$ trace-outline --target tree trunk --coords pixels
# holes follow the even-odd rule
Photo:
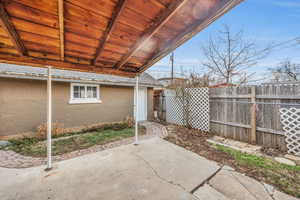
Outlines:
[[[228,75],[226,78],[226,84],[229,84],[230,83],[230,79]]]

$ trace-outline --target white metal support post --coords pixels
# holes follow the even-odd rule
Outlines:
[[[46,170],[50,170],[52,167],[52,140],[51,142],[52,136],[52,76],[51,72],[52,68],[51,66],[48,66],[48,70],[47,89],[47,166]]]
[[[139,109],[137,108],[139,108],[138,104],[139,106],[138,102],[139,90],[139,78],[140,77],[136,76],[136,80],[135,93],[135,140],[134,144],[137,145],[138,145],[138,115]]]

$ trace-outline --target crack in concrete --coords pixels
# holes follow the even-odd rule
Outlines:
[[[166,179],[159,175],[159,174],[151,164],[141,156],[137,154],[133,153],[136,157],[142,160],[152,171],[159,179],[169,184],[171,184],[180,188],[188,193],[190,192],[188,191],[181,185],[177,183],[175,183]]]
[[[213,174],[203,181],[197,186],[195,188],[191,190],[191,193],[193,193],[201,187],[206,183],[210,183],[209,182],[212,178],[218,174],[219,171],[220,173],[220,170],[224,167],[222,166],[217,170],[215,170],[217,171],[213,173]]]

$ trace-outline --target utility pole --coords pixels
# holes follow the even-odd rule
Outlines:
[[[170,57],[171,65],[171,81],[173,84],[174,74],[174,52],[172,52]]]

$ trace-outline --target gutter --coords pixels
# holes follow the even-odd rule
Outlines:
[[[121,86],[130,86],[134,87],[135,85],[135,83],[122,82],[113,82],[101,81],[82,79],[72,79],[58,78],[54,76],[53,75],[52,81],[59,82],[79,83],[94,84],[106,85]],[[31,76],[24,74],[7,74],[9,73],[3,74],[4,73],[0,74],[0,77],[5,78],[25,79],[30,80],[42,80],[46,81],[48,77],[44,76]],[[140,83],[141,86],[153,88],[155,87],[162,86],[160,85],[159,85]]]

